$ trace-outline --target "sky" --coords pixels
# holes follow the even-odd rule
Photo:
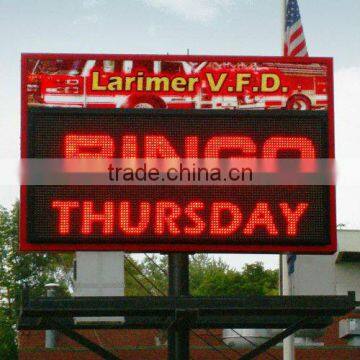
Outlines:
[[[19,159],[20,107],[20,53],[25,52],[92,53],[154,53],[185,54],[188,48],[191,54],[244,55],[282,55],[282,0],[77,0],[26,0],[0,0],[0,29],[2,46],[0,56],[0,158]],[[328,56],[334,58],[335,70],[335,123],[336,153],[339,170],[339,185],[337,189],[337,222],[346,224],[346,228],[360,229],[360,151],[359,147],[360,131],[360,25],[358,19],[360,8],[360,0],[298,0],[309,53],[312,56]],[[246,262],[263,261],[266,267],[275,268],[278,264],[278,256],[250,255],[222,255],[223,259],[239,269]],[[0,186],[0,204],[9,208],[18,196],[18,186]],[[10,169],[5,166],[0,169],[2,179],[9,177]]]

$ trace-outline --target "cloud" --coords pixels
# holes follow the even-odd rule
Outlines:
[[[95,8],[105,5],[105,0],[83,0],[82,3],[84,10],[73,22],[74,25],[83,25],[96,24],[98,23],[100,19],[97,13],[100,13],[100,10]]]
[[[337,223],[346,223],[346,228],[360,228],[360,220],[358,215],[360,212],[360,184],[359,180],[360,174],[360,148],[359,144],[360,134],[360,67],[352,67],[339,70],[335,72],[334,80],[335,108],[335,136],[336,152],[338,175],[337,198]]]
[[[99,22],[99,18],[98,16],[94,14],[95,15],[87,15],[81,16],[75,19],[73,22],[74,25],[82,25],[95,24]]]
[[[360,67],[352,67],[341,69],[335,72],[334,80],[335,84],[335,117],[336,145],[337,157],[360,157],[360,149],[359,145],[360,133]]]
[[[227,10],[234,4],[234,0],[164,0],[142,0],[148,5],[162,11],[175,14],[175,15],[183,17],[188,20],[202,22],[202,23],[211,21],[217,17],[221,13]]]
[[[155,38],[159,37],[159,34],[161,34],[162,28],[162,26],[153,24],[152,24],[148,27],[147,32],[151,38]]]
[[[83,0],[83,7],[87,9],[93,8],[104,4],[106,2],[103,0]]]

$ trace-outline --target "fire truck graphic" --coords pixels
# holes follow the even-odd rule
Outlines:
[[[27,64],[27,82],[28,104],[32,106],[53,106],[99,108],[165,108],[196,109],[282,109],[309,110],[325,109],[327,105],[327,94],[326,67],[319,64],[261,63],[212,62],[208,61],[198,62],[176,61],[117,60],[60,60],[35,60]],[[270,70],[278,75],[282,84],[288,88],[286,94],[279,90],[270,94],[260,93],[254,93],[250,90],[245,90],[241,94],[217,93],[211,92],[202,79],[195,93],[161,93],[140,91],[132,92],[119,91],[113,92],[107,90],[99,91],[94,91],[91,86],[91,77],[96,70],[102,78],[108,78],[115,75],[136,74],[140,72],[156,75],[166,74],[172,76],[179,74],[185,76],[198,75],[200,79],[205,72],[217,72],[221,71],[232,72],[246,71],[251,73],[255,79],[259,79],[262,73]]]

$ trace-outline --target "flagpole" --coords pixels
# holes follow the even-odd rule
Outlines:
[[[280,0],[281,6],[281,53],[284,57],[285,53],[284,52],[285,36],[285,30],[286,22],[285,24],[286,14],[286,4],[287,0]],[[284,278],[283,269],[283,261],[284,257],[281,253],[279,256],[279,295],[283,295]]]
[[[280,269],[279,268],[280,278],[279,276],[280,295],[292,295],[292,289],[291,278],[288,271],[288,266],[287,257],[280,253],[279,265]],[[295,338],[293,334],[283,340],[283,360],[295,360]],[[281,52],[284,57],[285,55],[285,40],[286,18],[286,10],[287,0],[281,0],[281,18],[282,16],[281,25],[281,30],[282,34],[281,38],[282,44],[281,42],[282,47]]]
[[[286,2],[287,0],[280,0],[281,8],[281,53],[284,57],[284,54],[285,32]],[[281,253],[279,256],[279,296],[283,295],[283,256]]]
[[[281,2],[281,52],[284,57],[284,50],[285,36],[285,32],[286,20],[285,22],[286,16],[286,6],[287,0],[280,0]]]

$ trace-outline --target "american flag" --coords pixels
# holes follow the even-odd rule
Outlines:
[[[297,0],[286,0],[285,15],[285,26],[284,49],[284,56],[288,56],[303,57],[308,55],[304,33],[301,21],[300,12]]]

